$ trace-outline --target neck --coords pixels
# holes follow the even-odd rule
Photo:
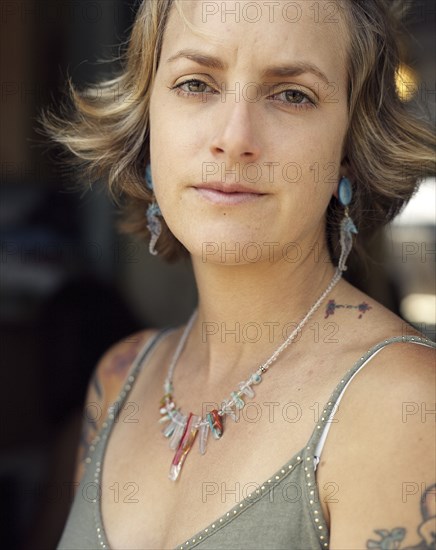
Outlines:
[[[243,372],[253,369],[274,352],[297,326],[331,282],[336,270],[332,264],[319,261],[314,263],[313,252],[297,263],[287,261],[250,263],[229,265],[203,262],[198,258],[193,258],[193,265],[198,287],[199,299],[198,314],[193,326],[188,346],[191,350],[189,357],[196,358],[196,363],[201,366],[205,382],[218,384],[236,370]],[[324,315],[324,302],[311,319]]]

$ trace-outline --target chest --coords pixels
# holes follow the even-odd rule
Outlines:
[[[157,422],[160,387],[138,388],[123,405],[109,439],[102,469],[102,517],[109,543],[112,548],[174,548],[225,514],[265,482],[305,446],[317,423],[330,388],[323,390],[315,385],[301,389],[297,387],[265,392],[247,403],[235,422],[229,416],[225,417],[223,438],[216,440],[209,436],[206,454],[201,456],[197,440],[188,455],[178,480],[174,482],[167,477],[175,451],[169,448],[169,441],[161,433],[162,425]]]

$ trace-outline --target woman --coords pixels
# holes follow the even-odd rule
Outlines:
[[[430,501],[435,482],[429,417],[434,388],[434,344],[341,278],[351,246],[358,247],[360,236],[390,220],[411,195],[424,169],[434,174],[431,131],[407,113],[396,95],[394,77],[398,62],[393,15],[381,0],[330,2],[225,2],[154,0],[140,4],[121,76],[100,85],[97,104],[72,89],[76,112],[68,121],[49,114],[42,120],[51,136],[66,145],[94,178],[107,174],[112,194],[127,204],[130,230],[150,236],[150,251],[171,260],[184,253],[191,256],[198,288],[198,308],[185,327],[163,332],[147,331],[113,347],[101,360],[89,389],[87,408],[110,409],[97,423],[87,425],[77,473],[78,490],[59,548],[342,548],[434,548],[434,508]]]

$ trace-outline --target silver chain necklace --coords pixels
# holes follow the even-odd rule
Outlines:
[[[176,481],[187,456],[192,447],[198,432],[199,436],[199,449],[201,454],[205,454],[209,432],[210,431],[215,439],[220,439],[224,431],[224,418],[226,414],[236,421],[236,410],[242,409],[245,405],[243,398],[253,398],[255,394],[251,386],[258,384],[262,381],[262,377],[281,354],[295,338],[307,322],[319,308],[326,297],[332,290],[342,277],[342,269],[337,268],[335,274],[327,287],[318,299],[312,306],[294,330],[287,338],[273,353],[266,362],[261,365],[250,375],[248,379],[239,383],[237,390],[231,392],[230,397],[223,401],[221,408],[212,410],[203,417],[190,413],[186,415],[177,408],[172,396],[174,390],[172,382],[174,370],[183,350],[197,315],[197,310],[194,311],[182,334],[172,359],[164,385],[164,394],[160,403],[161,423],[169,422],[162,431],[163,435],[170,440],[169,444],[170,448],[176,451],[170,468],[169,479]]]

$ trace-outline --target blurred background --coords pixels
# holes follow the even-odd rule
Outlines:
[[[0,4],[1,38],[0,291],[0,364],[2,395],[0,402],[2,423],[0,470],[1,510],[0,539],[4,548],[52,549],[60,536],[73,494],[65,480],[71,478],[80,428],[82,406],[88,380],[99,357],[112,343],[138,330],[152,326],[161,327],[185,322],[197,299],[191,269],[187,262],[170,266],[148,254],[147,245],[115,233],[117,211],[96,184],[93,192],[81,195],[71,189],[74,182],[58,173],[52,158],[36,144],[35,119],[42,107],[59,103],[68,71],[76,85],[97,81],[101,69],[96,60],[118,51],[115,46],[127,38],[138,2],[133,0],[3,0]],[[435,275],[435,181],[425,180],[405,211],[371,242],[371,261],[367,270],[356,266],[348,275],[351,281],[434,340],[436,308]],[[404,1],[412,11],[405,21],[404,62],[397,80],[400,94],[409,109],[435,123],[435,1]]]

